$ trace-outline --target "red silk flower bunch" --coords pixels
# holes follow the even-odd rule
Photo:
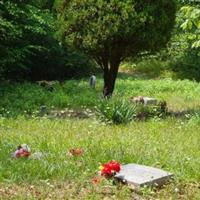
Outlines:
[[[119,163],[115,161],[111,161],[107,163],[106,163],[101,166],[100,167],[100,172],[101,176],[103,176],[110,177],[114,175],[121,170],[121,166],[120,163]]]

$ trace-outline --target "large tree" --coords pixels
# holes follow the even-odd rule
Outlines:
[[[154,52],[164,47],[170,38],[171,31],[174,26],[176,6],[175,0],[57,0],[58,11],[59,15],[58,16],[60,24],[60,32],[62,37],[62,41],[64,41],[76,48],[83,51],[94,59],[104,71],[104,88],[103,90],[104,96],[110,96],[113,92],[120,63],[127,57],[132,56],[136,56],[140,53],[145,52]]]

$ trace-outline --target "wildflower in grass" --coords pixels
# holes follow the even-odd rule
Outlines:
[[[100,167],[100,172],[101,176],[110,177],[112,177],[113,176],[121,170],[121,166],[120,163],[119,163],[115,161],[111,161],[107,163],[106,163],[101,166]]]

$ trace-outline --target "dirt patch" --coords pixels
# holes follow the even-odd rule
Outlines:
[[[178,200],[199,199],[200,195],[200,187],[199,183],[175,184],[171,184],[167,186],[160,190],[154,190],[144,191],[140,193],[134,193],[129,191],[127,186],[118,186],[120,187],[108,185],[98,186],[93,187],[92,185],[88,186],[89,182],[85,185],[71,182],[53,182],[51,183],[47,181],[40,181],[36,184],[0,184],[0,199],[4,200],[9,199],[44,199],[48,200],[53,199],[109,199],[107,200],[114,199],[120,199],[143,200],[157,200],[176,199]]]

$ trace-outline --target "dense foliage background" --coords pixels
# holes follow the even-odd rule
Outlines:
[[[195,5],[185,5],[181,7],[177,15],[177,26],[175,27],[174,36],[172,40],[171,47],[170,46],[171,52],[170,57],[173,58],[172,69],[180,78],[186,78],[200,80],[200,25],[200,5],[199,5],[193,4]]]
[[[53,7],[53,1],[9,1],[0,1],[0,54],[1,58],[0,63],[0,73],[1,77],[20,80],[24,79],[33,80],[48,79],[64,79],[87,74],[91,66],[88,58],[81,53],[73,51],[66,46],[64,47],[55,39],[56,23],[56,16]]]
[[[57,22],[58,1],[54,2],[54,0],[49,1],[35,0],[37,1],[25,0],[18,1],[16,0],[0,0],[0,79],[28,80],[40,80],[44,79],[49,80],[74,78],[89,75],[96,71],[93,60],[84,55],[81,51],[78,52],[73,49],[61,39],[59,35],[62,29]],[[130,60],[129,65],[142,72],[155,75],[160,75],[162,71],[168,71],[167,75],[171,74],[177,78],[186,78],[200,80],[200,7],[198,3],[194,1],[191,2],[183,1],[178,2],[178,10],[176,16],[176,23],[171,40],[168,44],[168,48],[164,51],[162,51],[155,55],[142,54],[138,59]]]

